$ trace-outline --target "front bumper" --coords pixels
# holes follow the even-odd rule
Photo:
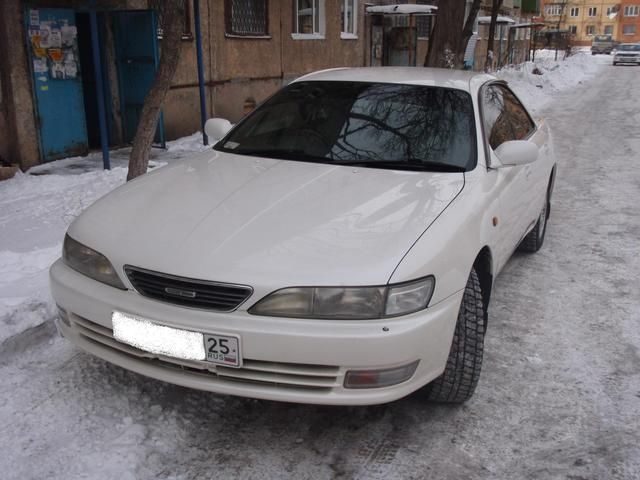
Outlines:
[[[360,405],[385,403],[407,396],[444,372],[463,291],[458,292],[426,310],[402,317],[367,321],[338,321],[297,319],[253,316],[244,311],[218,313],[175,306],[146,298],[133,291],[122,291],[100,283],[76,272],[58,260],[50,269],[51,293],[67,319],[56,322],[61,334],[86,351],[107,361],[143,375],[182,386],[214,392],[262,399],[315,404]],[[115,309],[143,317],[163,325],[206,333],[238,335],[241,339],[244,364],[240,369],[216,366],[210,363],[171,358],[142,351],[114,340],[112,336],[111,314]],[[418,360],[419,364],[413,376],[407,381],[390,387],[359,389],[343,388],[344,378],[348,370],[384,369],[409,364]]]
[[[640,56],[619,56],[615,55],[613,60],[614,62],[619,64],[623,63],[630,64],[640,64]]]

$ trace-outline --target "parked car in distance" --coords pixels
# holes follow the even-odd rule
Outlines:
[[[534,120],[506,83],[487,74],[450,70],[388,67],[327,70],[306,75],[280,90],[231,129],[227,121],[213,118],[205,126],[210,138],[219,139],[212,150],[170,164],[123,185],[88,208],[69,226],[61,257],[50,269],[51,289],[60,312],[57,326],[62,335],[84,350],[114,364],[163,381],[213,392],[273,400],[320,404],[364,405],[390,402],[419,390],[426,399],[460,403],[471,397],[479,380],[493,281],[516,248],[529,253],[541,249],[545,236],[556,166],[546,124]]]
[[[615,43],[611,35],[595,35],[592,41],[591,51],[592,55],[599,54],[610,54],[615,47]]]
[[[613,65],[626,64],[633,64],[640,65],[640,44],[625,43],[618,46],[614,55],[613,61]]]

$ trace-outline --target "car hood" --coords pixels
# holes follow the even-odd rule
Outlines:
[[[366,285],[386,283],[405,253],[462,189],[465,174],[397,171],[267,159],[211,151],[168,165],[122,186],[93,204],[69,227],[70,236],[107,256],[120,272],[125,264],[170,274],[200,279],[244,284],[267,289],[278,286],[327,285]]]

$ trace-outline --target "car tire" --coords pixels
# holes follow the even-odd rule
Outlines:
[[[464,402],[471,398],[476,388],[479,379],[483,357],[486,311],[478,275],[474,267],[471,272],[465,288],[458,316],[451,347],[444,372],[424,388],[426,399],[433,402],[458,403]]]
[[[546,200],[534,227],[524,238],[518,246],[518,250],[527,253],[535,253],[542,247],[546,232],[548,219],[550,211],[549,196],[547,192]]]

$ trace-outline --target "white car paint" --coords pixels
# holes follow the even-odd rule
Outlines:
[[[119,290],[86,277],[59,260],[51,267],[51,285],[54,298],[71,320],[57,323],[61,333],[85,350],[118,365],[161,380],[209,391],[284,401],[335,404],[373,404],[396,400],[427,384],[444,371],[463,291],[472,266],[481,249],[489,249],[493,259],[488,273],[494,278],[541,213],[555,165],[546,127],[540,123],[529,140],[539,146],[539,159],[525,165],[503,166],[484,140],[478,99],[481,87],[496,78],[460,71],[407,68],[334,69],[305,76],[301,80],[365,81],[440,86],[468,91],[473,99],[477,129],[477,167],[468,173],[407,172],[277,160],[211,151],[170,165],[124,185],[91,206],[69,227],[69,236],[108,257],[129,290]],[[429,275],[436,277],[434,296],[425,310],[395,318],[350,321],[263,317],[247,313],[248,309],[271,291],[294,286],[366,286],[409,281]],[[167,326],[200,332],[240,336],[246,366],[232,371],[137,351],[110,338],[112,311],[124,311]],[[254,294],[235,311],[224,313],[181,307],[143,297],[134,291],[122,268],[126,264],[178,276],[251,286]],[[343,387],[345,373],[352,369],[380,369],[404,365],[420,360],[413,378],[396,386],[354,390]],[[313,382],[315,377],[329,378],[326,390],[309,390],[305,382]],[[169,368],[175,363],[193,370]]]

